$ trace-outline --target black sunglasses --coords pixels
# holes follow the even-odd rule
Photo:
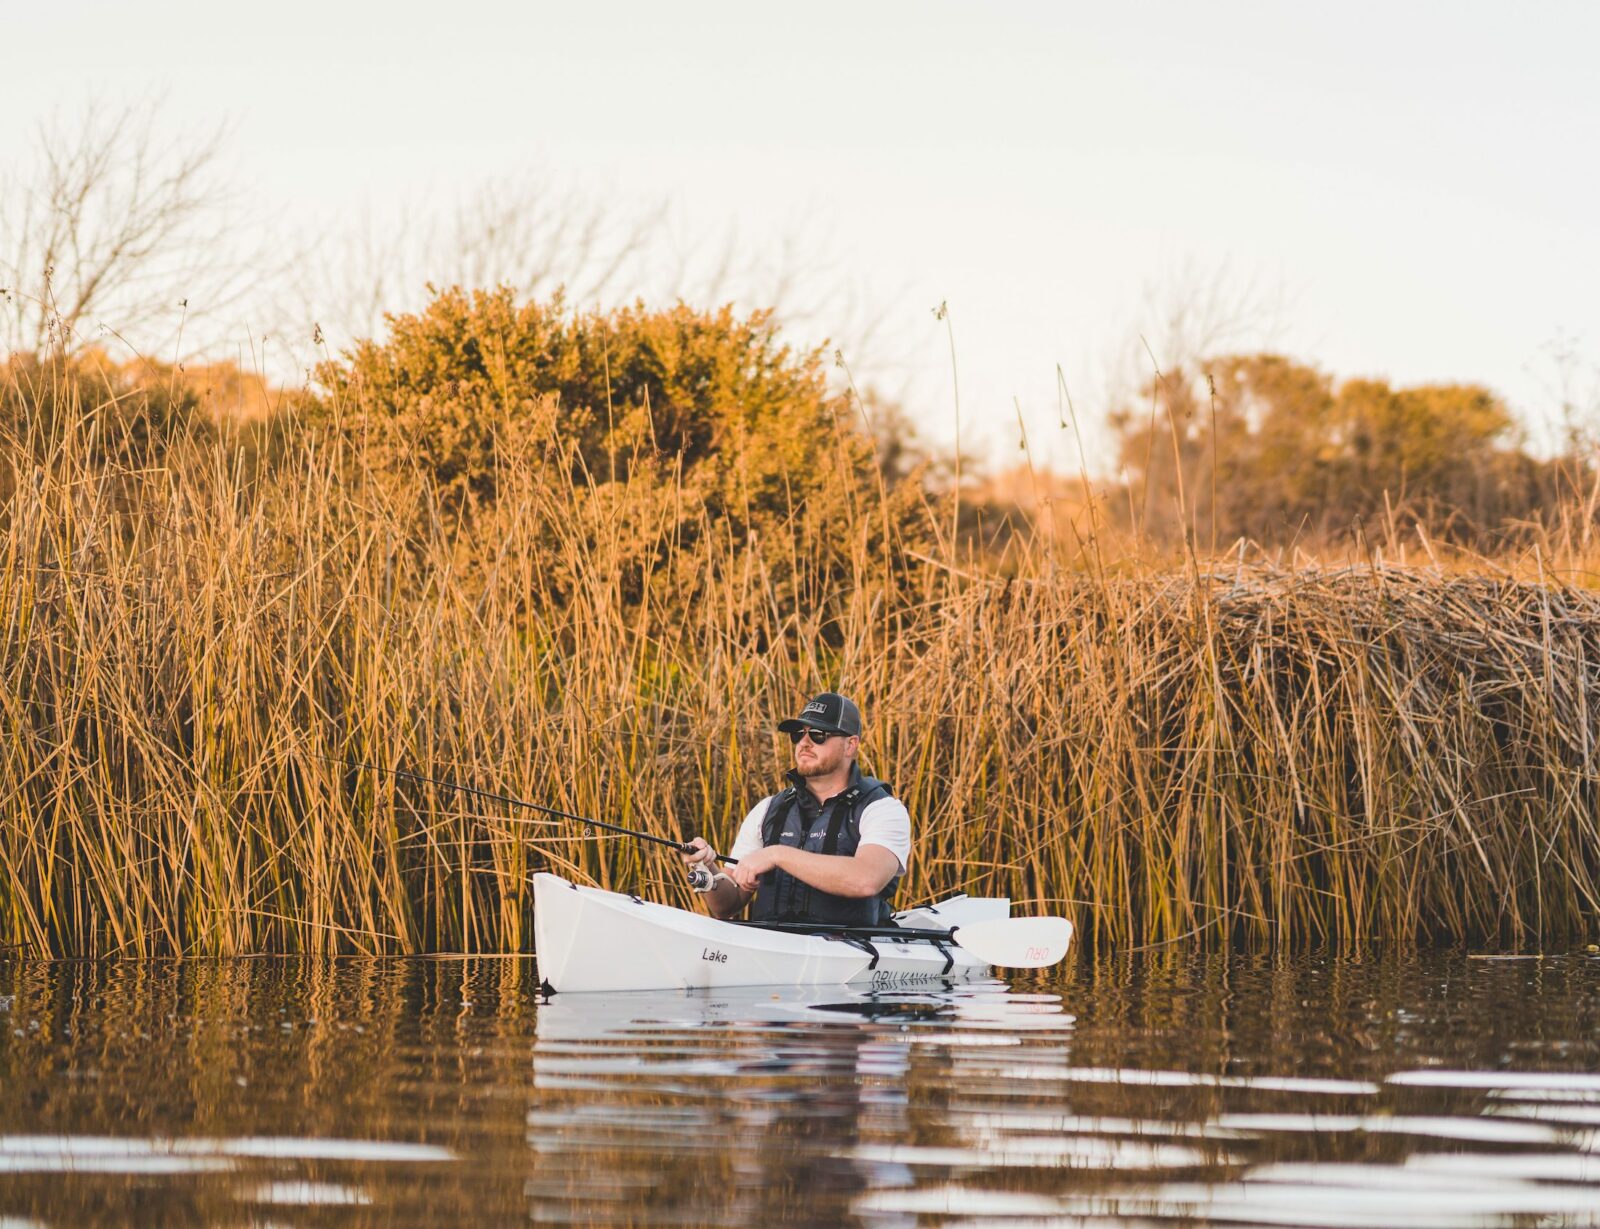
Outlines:
[[[812,743],[819,746],[823,744],[829,739],[836,736],[845,737],[837,731],[826,731],[806,728],[796,731],[789,731],[789,737],[792,744],[798,746],[801,741],[809,736]]]

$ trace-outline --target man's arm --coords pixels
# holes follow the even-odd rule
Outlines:
[[[758,876],[775,867],[782,869],[814,888],[835,895],[850,898],[865,898],[877,895],[900,870],[899,860],[894,852],[881,845],[861,845],[854,855],[818,854],[779,845],[763,847],[742,857],[727,872],[744,895],[740,908],[754,893]]]
[[[754,891],[747,891],[738,886],[731,878],[733,867],[724,872],[731,877],[718,880],[710,891],[704,894],[708,909],[713,916],[722,919],[728,919],[736,916],[744,910],[754,895]]]

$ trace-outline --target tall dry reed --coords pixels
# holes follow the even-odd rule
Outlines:
[[[0,945],[36,955],[526,949],[532,941],[529,875],[540,868],[690,904],[673,855],[349,764],[438,774],[675,838],[701,833],[725,848],[746,808],[777,781],[788,756],[772,725],[815,689],[838,686],[861,700],[869,724],[863,759],[908,802],[917,834],[903,904],[957,890],[1010,895],[1023,909],[1067,912],[1096,944],[1526,942],[1591,932],[1600,900],[1600,600],[1587,588],[1374,564],[1340,569],[1066,567],[1045,547],[1008,558],[1007,579],[933,560],[892,571],[865,545],[873,526],[795,518],[789,529],[797,559],[832,534],[851,562],[830,590],[794,595],[708,521],[686,549],[670,484],[629,479],[600,486],[525,454],[504,459],[496,504],[465,523],[449,520],[425,476],[374,469],[351,439],[302,434],[271,467],[251,465],[223,438],[108,450],[106,409],[67,391],[75,410],[7,438],[0,572]]]

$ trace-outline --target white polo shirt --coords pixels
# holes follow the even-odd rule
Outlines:
[[[877,845],[888,849],[895,854],[899,864],[899,873],[904,874],[908,865],[911,848],[911,831],[908,811],[900,800],[890,795],[871,801],[863,810],[860,819],[860,845]],[[746,816],[728,856],[736,861],[763,847],[762,826],[772,795],[760,801]]]

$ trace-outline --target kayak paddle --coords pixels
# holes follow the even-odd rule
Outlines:
[[[957,926],[951,932],[951,941],[994,967],[1041,968],[1055,964],[1066,956],[1073,933],[1073,924],[1063,917],[1030,917],[1000,918]]]
[[[1074,930],[1071,922],[1058,916],[999,918],[942,929],[893,926],[854,926],[792,922],[738,922],[733,924],[754,928],[810,935],[833,935],[866,939],[943,942],[965,949],[986,963],[997,967],[1038,968],[1057,964],[1067,953]]]

